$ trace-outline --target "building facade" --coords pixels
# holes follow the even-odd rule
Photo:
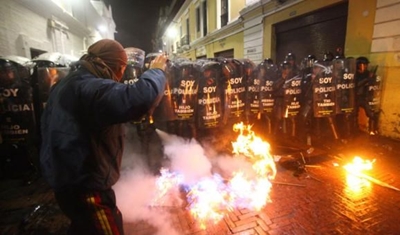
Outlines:
[[[281,63],[287,53],[291,52],[297,55],[298,62],[309,54],[315,55],[318,59],[322,59],[323,55],[328,52],[342,51],[346,57],[355,57],[364,56],[368,58],[371,64],[378,66],[378,74],[382,79],[380,126],[381,135],[400,140],[400,101],[396,92],[400,87],[399,77],[400,73],[400,17],[398,13],[400,9],[400,0],[370,0],[366,1],[356,0],[326,0],[322,1],[306,0],[186,0],[174,18],[168,25],[161,39],[164,46],[163,50],[172,56],[189,58],[193,60],[201,58],[209,58],[221,56],[229,58],[248,58],[257,64],[266,58],[271,58],[277,63]]]
[[[85,0],[81,1],[59,0],[37,0],[33,1],[19,0],[2,0],[0,4],[0,19],[2,23],[0,27],[0,56],[15,55],[30,58],[34,57],[45,52],[57,52],[74,56],[79,57],[86,51],[87,47],[99,39],[106,38],[114,39],[115,25],[112,15],[111,7],[107,7],[102,0]]]

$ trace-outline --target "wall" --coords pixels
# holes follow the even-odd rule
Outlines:
[[[96,2],[97,6],[101,11],[99,12],[94,8],[90,1],[75,1],[71,2],[72,9],[74,17],[68,12],[62,9],[51,0],[32,1],[20,0],[2,0],[0,6],[0,19],[2,23],[0,26],[0,55],[16,55],[31,58],[30,49],[32,48],[49,52],[57,52],[74,55],[79,57],[86,49],[85,47],[102,38],[114,38],[115,25],[110,9],[106,8],[103,2]],[[99,23],[107,27],[108,31],[101,35],[97,28]]]
[[[46,51],[52,51],[51,42],[51,35],[47,28],[47,19],[44,18],[21,6],[20,4],[16,3],[12,0],[2,0],[0,7],[0,20],[2,23],[0,26],[0,55],[18,55],[30,58],[29,46]]]
[[[222,37],[206,45],[207,53],[207,57],[211,57],[210,58],[214,57],[214,53],[225,51],[230,49],[234,49],[234,58],[238,59],[243,58],[243,50],[244,52],[243,45],[244,47],[243,38],[244,37],[243,32],[243,31],[226,37]]]
[[[374,18],[373,33],[372,35],[370,60],[371,64],[379,65],[378,73],[382,78],[383,87],[382,88],[381,107],[382,111],[380,115],[380,127],[381,135],[390,137],[394,139],[400,139],[400,100],[399,98],[400,82],[400,0],[376,0],[376,13]]]
[[[245,0],[231,0],[229,1],[230,7],[230,20],[233,20],[239,17],[240,16],[239,12],[245,7]]]
[[[304,0],[298,0],[296,1],[288,1],[283,8],[283,6],[275,6],[271,9],[266,10],[267,12],[264,18],[264,38],[263,58],[271,58],[275,59],[275,41],[273,29],[273,24],[297,17],[304,14],[309,13],[328,6],[343,1],[337,0],[326,0],[322,1]]]

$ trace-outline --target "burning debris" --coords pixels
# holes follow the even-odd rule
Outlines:
[[[347,177],[347,183],[353,186],[352,188],[356,188],[355,186],[361,187],[359,186],[364,185],[368,182],[368,183],[371,182],[380,186],[395,190],[400,192],[400,189],[397,188],[389,184],[370,176],[366,174],[366,171],[371,170],[373,167],[374,162],[375,164],[375,159],[371,160],[365,160],[358,156],[356,156],[351,163],[345,164],[344,168],[349,174]]]
[[[272,186],[271,182],[275,177],[276,173],[276,169],[273,157],[269,154],[269,144],[254,134],[250,126],[240,123],[234,125],[233,130],[239,133],[236,141],[232,142],[234,157],[245,157],[246,161],[250,163],[252,167],[252,171],[244,170],[237,170],[233,172],[227,177],[223,177],[218,173],[198,175],[198,180],[186,180],[187,174],[180,172],[178,168],[167,169],[165,168],[161,170],[161,175],[157,180],[157,190],[154,203],[155,206],[163,206],[170,191],[179,188],[183,189],[186,198],[187,208],[195,220],[199,223],[200,227],[204,229],[207,223],[217,223],[222,220],[226,213],[237,208],[243,209],[244,208],[257,211],[261,209],[270,201],[269,194]],[[192,161],[199,162],[196,155],[191,154]],[[171,153],[168,146],[165,146],[167,153]],[[185,150],[181,150],[181,154],[185,154]],[[185,149],[185,147],[181,145],[181,149]],[[194,144],[188,142],[185,144]]]

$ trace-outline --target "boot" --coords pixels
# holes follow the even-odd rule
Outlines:
[[[375,135],[378,135],[379,133],[379,127],[378,129],[379,124],[378,126],[379,121],[378,117],[379,113],[376,113],[373,121],[374,123],[374,131]]]
[[[369,135],[375,135],[375,124],[373,119],[371,117],[369,120],[368,131],[369,129]]]

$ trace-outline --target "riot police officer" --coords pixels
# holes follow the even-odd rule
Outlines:
[[[273,117],[274,123],[273,130],[273,134],[278,134],[278,132],[282,132],[286,134],[286,129],[284,121],[285,114],[284,91],[284,87],[285,81],[291,77],[292,73],[292,66],[288,61],[284,61],[280,64],[279,73],[278,71],[279,77],[273,84],[272,89],[273,87],[274,97]]]
[[[290,52],[286,55],[285,60],[286,61],[290,64],[291,68],[293,74],[296,75],[299,73],[299,67],[297,66],[296,55],[294,53]]]
[[[303,136],[299,136],[301,140],[306,139],[307,144],[311,146],[311,136],[313,120],[313,82],[316,72],[313,76],[313,64],[317,61],[315,55],[309,55],[303,60],[304,64],[304,68],[302,70],[302,87],[301,85],[302,92],[301,101],[300,120],[300,124],[299,128],[303,131],[298,132]]]
[[[365,113],[368,118],[368,131],[370,135],[378,134],[378,124],[379,110],[371,105],[369,101],[372,100],[372,96],[374,95],[369,88],[375,83],[376,79],[376,71],[371,71],[368,69],[369,61],[366,57],[362,56],[356,59],[356,71],[355,75],[356,89],[356,108],[355,113],[356,119],[356,123],[358,123],[359,108],[362,108],[365,112]]]
[[[254,97],[259,97],[259,112],[261,121],[266,128],[264,128],[266,134],[272,134],[273,118],[274,97],[273,90],[273,85],[278,78],[278,69],[274,62],[271,58],[267,58],[261,62],[257,67],[257,77],[260,86],[258,92],[252,93],[249,88],[249,97],[253,98],[252,103],[256,102]]]

